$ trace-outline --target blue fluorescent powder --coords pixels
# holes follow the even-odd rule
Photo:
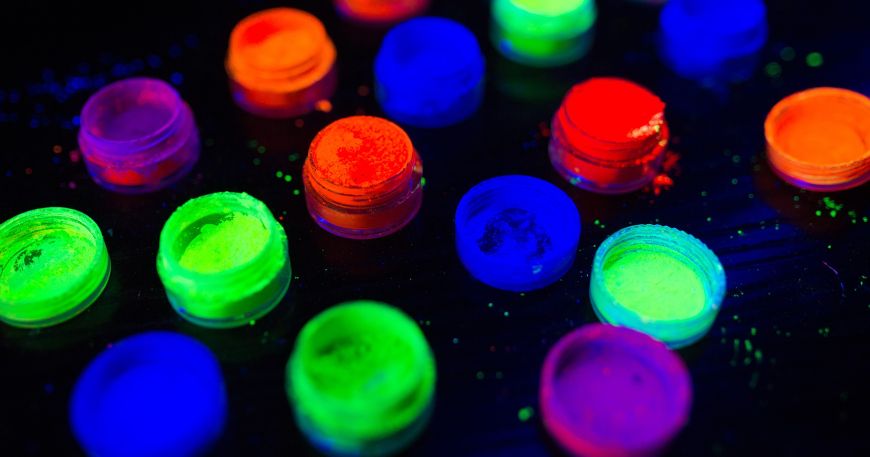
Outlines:
[[[699,0],[671,0],[663,8],[660,18],[660,53],[664,61],[675,73],[687,78],[701,81],[718,83],[744,80],[749,78],[757,65],[759,52],[767,40],[766,8],[762,0],[739,0],[721,1]]]
[[[88,455],[107,457],[182,457],[199,455],[208,450],[220,435],[225,423],[227,404],[223,380],[218,361],[206,346],[187,336],[169,332],[147,332],[127,338],[111,346],[95,358],[79,378],[72,394],[69,419],[75,436]]]
[[[572,265],[578,245],[580,233],[580,216],[574,203],[563,191],[548,182],[528,176],[511,175],[493,178],[480,183],[467,192],[460,201],[455,218],[457,250],[462,263],[475,278],[493,287],[505,290],[521,292],[542,288],[558,280]]]
[[[460,122],[475,112],[481,102],[483,91],[484,59],[477,39],[466,27],[449,19],[434,17],[425,17],[408,20],[391,29],[384,39],[375,60],[375,88],[376,96],[384,112],[392,119],[400,123],[420,127],[440,127]]]

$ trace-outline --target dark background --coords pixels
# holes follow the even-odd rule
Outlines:
[[[439,375],[435,413],[427,430],[409,453],[424,455],[546,455],[558,452],[541,427],[536,403],[539,371],[548,347],[571,329],[596,320],[588,300],[589,269],[596,247],[606,236],[625,225],[657,222],[686,230],[708,243],[724,263],[730,286],[720,314],[708,337],[679,353],[690,368],[695,391],[691,422],[672,445],[669,455],[869,455],[868,422],[870,367],[870,233],[868,188],[827,195],[802,191],[774,178],[764,159],[763,119],[775,102],[796,90],[831,84],[870,94],[870,8],[862,1],[769,0],[770,38],[761,55],[761,66],[750,81],[727,88],[705,89],[671,74],[655,57],[656,8],[626,2],[601,0],[596,44],[583,62],[558,70],[526,70],[499,57],[488,40],[487,1],[434,1],[432,13],[460,20],[477,34],[487,58],[487,94],[480,112],[459,126],[436,130],[407,129],[424,160],[426,183],[423,209],[410,226],[386,239],[362,242],[336,238],[317,228],[306,212],[300,174],[309,141],[320,128],[340,117],[357,113],[381,114],[371,93],[371,63],[382,33],[342,22],[326,1],[172,1],[138,2],[3,2],[0,16],[0,221],[36,207],[64,205],[88,213],[103,229],[114,268],[106,291],[85,313],[59,327],[25,331],[0,324],[0,455],[73,455],[80,453],[67,424],[67,403],[73,383],[85,365],[109,343],[145,330],[170,329],[194,336],[211,347],[221,360],[230,396],[230,419],[217,455],[307,455],[312,453],[296,428],[283,389],[284,366],[299,328],[319,310],[348,299],[373,298],[397,305],[419,321],[435,353]],[[155,267],[159,231],[172,210],[189,198],[220,190],[245,191],[267,202],[288,233],[295,279],[280,306],[254,326],[233,330],[208,330],[183,322],[166,301]],[[547,124],[569,85],[592,75],[621,75],[646,85],[664,98],[674,139],[669,177],[674,184],[607,198],[569,187],[551,168],[546,155]],[[576,200],[584,225],[575,265],[558,284],[524,295],[495,290],[475,281],[465,272],[454,253],[452,216],[461,194],[482,179],[509,173],[530,174],[556,183]],[[171,80],[195,111],[203,142],[202,158],[189,176],[173,188],[145,196],[123,196],[98,188],[89,178],[76,150],[77,115],[87,97],[103,84],[138,73]],[[297,120],[261,121],[244,114],[232,104],[222,63],[231,26],[248,13],[283,3],[315,12],[325,23],[339,50],[340,85],[330,113],[317,112]],[[825,63],[813,69],[804,61],[809,52],[821,52]],[[519,409],[535,409],[530,420],[520,420]],[[277,171],[293,176],[291,183],[275,177]]]

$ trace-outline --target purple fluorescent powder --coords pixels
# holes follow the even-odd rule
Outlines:
[[[583,457],[628,456],[635,457],[655,455],[665,447],[687,422],[691,404],[692,391],[690,376],[682,360],[665,345],[642,333],[627,328],[592,323],[576,330],[562,338],[548,353],[541,375],[540,401],[544,425],[553,438],[570,454]]]
[[[198,159],[200,146],[198,132],[191,109],[181,98],[172,86],[160,80],[149,78],[131,78],[116,82],[104,87],[89,98],[82,111],[79,144],[89,172],[97,183],[111,190],[131,193],[148,192],[167,186],[185,175]]]

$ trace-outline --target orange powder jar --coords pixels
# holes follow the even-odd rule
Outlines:
[[[788,96],[775,105],[768,115],[765,124],[765,134],[767,142],[767,156],[772,168],[778,175],[791,184],[804,189],[816,191],[836,191],[856,187],[870,180],[870,99],[862,94],[845,89],[824,87],[810,89]]]
[[[248,16],[237,24],[231,34],[226,63],[226,67],[234,100],[242,109],[259,116],[273,118],[284,118],[296,116],[312,111],[318,101],[330,98],[334,92],[336,84],[336,50],[323,25],[315,16],[301,10],[288,8],[275,8],[261,11]]]
[[[303,175],[308,211],[321,227],[338,236],[355,239],[368,239],[386,236],[399,230],[412,220],[419,210],[422,200],[422,163],[407,134],[396,124],[381,118],[366,116],[352,116],[335,121],[319,132],[312,142],[303,169]]]

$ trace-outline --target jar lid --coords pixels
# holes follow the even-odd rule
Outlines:
[[[360,300],[337,305],[321,313],[305,324],[298,337],[286,371],[287,395],[294,408],[299,426],[315,446],[331,455],[383,455],[404,448],[424,427],[431,407],[436,377],[435,364],[430,348],[419,326],[400,310],[379,302]]]
[[[764,125],[768,148],[768,159],[775,171],[793,185],[810,190],[826,191],[841,190],[858,186],[870,180],[870,98],[846,89],[823,87],[802,91],[788,96],[775,105],[768,115]]]
[[[392,28],[384,39],[375,59],[375,77],[377,98],[383,109],[393,119],[405,124],[426,127],[441,127],[461,121],[473,112],[480,102],[484,72],[484,58],[474,34],[458,22],[438,17],[423,17],[406,21]]]
[[[685,232],[669,227],[657,225],[636,225],[621,229],[607,238],[596,251],[591,273],[590,296],[593,308],[602,321],[631,328],[648,334],[672,347],[681,347],[692,343],[705,335],[714,321],[725,293],[726,281],[724,270],[716,255],[702,242]]]
[[[541,373],[540,402],[544,426],[553,438],[572,455],[590,457],[657,455],[687,423],[692,399],[691,380],[688,371],[680,358],[663,344],[643,334],[627,328],[600,324],[589,324],[573,331],[558,341],[548,353]]]
[[[110,346],[96,357],[81,374],[72,392],[70,404],[70,421],[75,437],[87,454],[111,457],[129,456],[150,457],[200,455],[208,450],[223,432],[227,411],[227,402],[222,374],[217,359],[206,346],[190,337],[170,332],[146,332],[127,338]]]
[[[286,233],[263,202],[245,193],[219,192],[191,199],[174,211],[161,231],[157,262],[157,269],[172,304],[181,315],[195,324],[213,327],[231,327],[243,325],[264,315],[276,305],[285,294],[290,282],[290,265]]]
[[[51,326],[72,318],[92,304],[102,292],[108,280],[110,269],[110,263],[105,243],[99,227],[91,218],[81,212],[67,208],[49,207],[24,212],[0,224],[0,319],[13,326],[30,328]]]
[[[508,175],[489,179],[476,185],[463,196],[457,208],[455,217],[456,245],[461,260],[468,271],[477,279],[493,287],[513,291],[529,291],[547,286],[560,279],[573,263],[580,237],[580,217],[574,202],[561,190],[548,182],[528,176]]]

